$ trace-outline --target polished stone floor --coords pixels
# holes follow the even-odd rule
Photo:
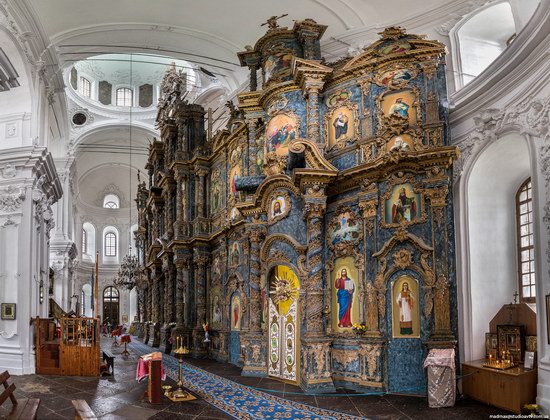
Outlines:
[[[199,398],[194,401],[182,403],[173,403],[164,397],[161,405],[152,405],[142,399],[148,381],[138,384],[135,380],[136,355],[132,354],[128,357],[122,357],[122,347],[111,347],[112,339],[103,338],[102,346],[108,347],[116,357],[115,362],[115,373],[113,377],[95,378],[37,375],[28,375],[10,378],[17,388],[15,394],[17,398],[41,398],[41,404],[38,413],[38,419],[74,419],[74,412],[71,399],[85,399],[96,415],[103,419],[224,419],[230,417]],[[446,418],[487,419],[492,414],[506,414],[502,411],[468,399],[459,399],[455,407],[442,409],[429,409],[426,398],[396,395],[373,396],[349,396],[350,392],[340,391],[341,396],[307,396],[298,387],[265,378],[249,378],[240,376],[240,369],[230,364],[216,362],[209,360],[199,360],[187,359],[189,363],[208,371],[239,383],[267,391],[284,398],[319,407],[375,419],[437,419]],[[0,409],[0,416],[4,417],[9,410],[11,403],[8,399]]]

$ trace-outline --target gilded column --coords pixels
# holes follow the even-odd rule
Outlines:
[[[258,65],[250,65],[250,91],[256,91],[257,89],[257,77]]]
[[[203,325],[206,321],[206,265],[208,261],[208,257],[195,249],[193,260],[195,267],[195,306],[196,316],[195,327],[193,333],[193,356],[204,356],[206,353],[203,343],[204,336]]]
[[[249,331],[242,335],[241,343],[244,347],[244,365],[241,374],[244,376],[265,376],[266,372],[266,358],[265,339],[261,327],[260,315],[261,307],[260,280],[261,265],[260,260],[260,254],[261,244],[267,232],[266,227],[262,224],[251,224],[247,231],[250,242],[250,250],[249,254],[250,266],[250,277],[249,322]]]
[[[161,298],[160,293],[160,281],[161,271],[160,267],[156,267],[152,274],[153,278],[152,287],[151,301],[152,309],[152,323],[150,327],[149,341],[149,345],[155,347],[159,347],[160,343],[160,307],[158,304]]]
[[[324,312],[324,290],[323,275],[324,269],[322,257],[323,249],[323,224],[326,207],[325,185],[316,184],[308,187],[304,196],[303,214],[306,221],[308,246],[306,256],[306,265],[308,272],[307,279],[303,284],[303,290],[299,299],[305,299],[304,331],[301,335],[301,350],[302,354],[301,375],[301,388],[309,392],[334,392],[335,388],[332,380],[330,363],[331,357],[331,339],[326,336],[323,320]]]
[[[257,127],[258,118],[252,117],[247,119],[248,131],[248,141],[249,159],[249,163],[248,170],[250,176],[259,175],[258,168],[256,163],[257,155],[257,132],[256,125]]]
[[[175,274],[174,265],[168,260],[167,268],[165,272],[165,319],[164,317],[165,324],[170,323],[174,321],[174,291]]]
[[[197,212],[196,217],[205,217],[206,204],[205,201],[205,186],[206,176],[208,172],[205,168],[199,167],[195,167],[197,194],[196,193],[197,205]]]
[[[261,226],[253,226],[249,229],[250,251],[250,328],[250,332],[254,333],[261,332],[260,312],[261,308],[260,283],[260,274],[261,270],[260,263],[260,253],[261,243],[266,234],[266,230],[264,226],[260,225]]]
[[[183,194],[184,176],[180,170],[175,170],[176,186],[176,219],[174,225],[175,239],[182,239],[183,235],[183,223],[182,225],[183,217]]]
[[[300,85],[303,93],[307,100],[307,138],[316,143],[321,151],[325,148],[324,142],[320,135],[319,91],[323,90],[325,78],[334,70],[315,61],[297,59],[293,71],[293,76],[296,83]]]
[[[319,336],[323,335],[323,273],[324,269],[322,260],[323,244],[323,238],[322,231],[323,219],[326,208],[326,197],[319,196],[313,199],[305,199],[305,203],[303,211],[307,226],[307,231],[308,245],[306,258],[308,271],[308,278],[304,285],[306,292],[306,319],[305,323],[306,329],[305,335],[310,336]]]
[[[378,192],[375,185],[366,182],[364,186],[364,192],[366,189],[366,194],[365,198],[359,202],[359,207],[362,213],[362,217],[364,222],[365,254],[366,267],[365,272],[367,279],[366,289],[363,293],[365,294],[363,301],[367,303],[364,305],[365,313],[365,324],[367,328],[367,335],[372,336],[380,336],[377,297],[377,291],[373,283],[373,280],[376,274],[373,268],[374,267],[372,254],[372,250],[375,246],[375,228],[378,202],[377,197]]]
[[[315,141],[321,150],[323,150],[325,145],[320,136],[320,125],[319,102],[319,93],[324,83],[313,79],[306,82],[307,106],[307,133],[308,139]]]
[[[187,318],[186,315],[186,302],[188,302],[188,298],[185,293],[187,284],[189,279],[190,257],[183,249],[177,249],[175,259],[174,261],[176,270],[175,295],[175,307],[176,313],[175,317],[176,327],[171,331],[174,341],[176,337],[182,337],[184,345],[189,347],[189,340],[188,331],[186,331]]]
[[[450,306],[448,272],[448,243],[449,239],[447,235],[447,207],[448,185],[441,183],[437,183],[435,187],[426,189],[426,194],[430,201],[434,249],[433,258],[434,263],[432,268],[436,275],[437,279],[434,284],[427,285],[433,287],[434,305],[434,330],[431,337],[434,341],[438,341],[437,345],[442,346],[441,341],[445,341],[450,345],[456,341],[451,329],[450,318]],[[441,171],[441,173],[433,175],[434,180],[446,181],[448,180]]]

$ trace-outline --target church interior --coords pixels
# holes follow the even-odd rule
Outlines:
[[[127,418],[131,419],[214,418],[487,418],[495,415],[530,414],[545,419],[550,407],[550,0],[427,0],[418,5],[401,0],[378,3],[353,0],[258,3],[249,0],[197,2],[169,0],[147,1],[0,0],[0,384],[0,416],[11,418]]]

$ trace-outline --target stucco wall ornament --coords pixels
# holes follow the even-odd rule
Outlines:
[[[3,178],[12,178],[16,176],[17,171],[15,167],[10,163],[8,163],[2,168],[1,173]]]
[[[453,167],[453,183],[457,182],[465,169],[469,167],[484,147],[493,141],[501,134],[513,131],[547,139],[549,135],[548,129],[550,118],[550,96],[543,98],[534,98],[530,96],[517,105],[501,109],[491,108],[485,110],[473,118],[475,127],[471,133],[463,139],[453,144],[461,150],[461,155]],[[541,162],[543,162],[543,154],[541,150]],[[546,169],[543,173],[549,173]]]
[[[127,207],[128,203],[121,189],[115,184],[112,183],[105,186],[98,194],[94,204],[99,207],[103,207],[104,199],[107,194],[114,194],[119,198],[120,202],[120,207]]]
[[[529,96],[517,105],[500,109],[493,108],[485,110],[474,118],[475,128],[468,136],[455,144],[461,151],[461,156],[455,163],[453,167],[453,184],[458,182],[464,171],[471,167],[477,155],[489,144],[505,133],[516,132],[542,138],[543,140],[539,155],[541,171],[544,177],[546,196],[543,219],[546,229],[548,245],[546,249],[547,265],[550,267],[550,134],[549,130],[550,120],[550,96],[543,98],[536,98]],[[550,276],[550,268],[548,273]]]
[[[26,197],[25,191],[22,186],[15,186],[11,185],[0,190],[0,211],[7,212],[13,212],[21,208],[22,203]]]

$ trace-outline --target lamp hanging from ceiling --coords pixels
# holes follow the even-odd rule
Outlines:
[[[131,237],[132,233],[132,205],[131,201],[129,206],[128,253],[123,257],[117,274],[114,280],[114,283],[117,287],[132,290],[135,286],[141,275],[139,260],[137,256],[132,253]],[[131,101],[129,109],[129,191],[130,197],[132,194],[132,110],[134,99],[134,91],[132,83],[132,73],[133,55],[130,53],[130,79],[131,93]]]

